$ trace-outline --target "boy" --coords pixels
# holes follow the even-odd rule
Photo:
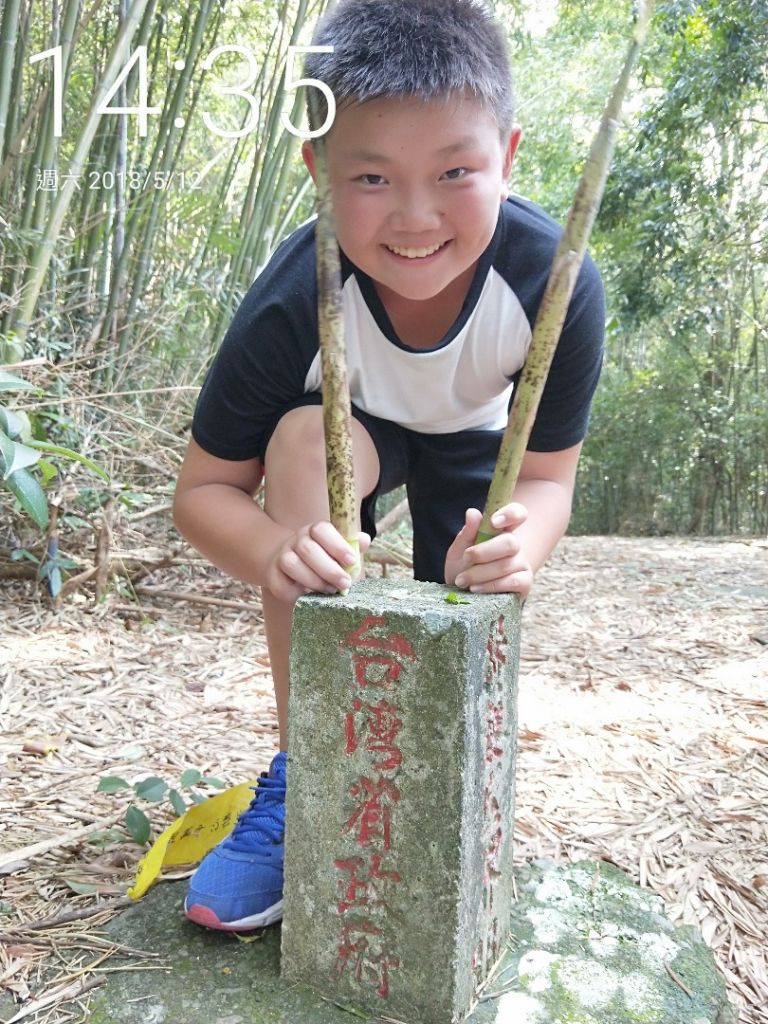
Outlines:
[[[320,26],[315,43],[334,46],[334,53],[310,56],[305,75],[331,87],[338,113],[325,139],[342,267],[346,338],[353,413],[353,451],[363,551],[371,541],[376,496],[406,483],[414,523],[414,576],[478,592],[529,592],[534,575],[567,528],[576,467],[601,362],[604,309],[599,275],[588,259],[580,275],[512,503],[493,518],[500,535],[474,546],[515,380],[521,370],[561,229],[530,202],[509,198],[506,183],[521,133],[513,121],[510,75],[503,36],[482,0],[342,0]],[[192,879],[185,906],[188,918],[210,928],[242,930],[271,924],[282,916],[283,825],[286,778],[288,660],[293,603],[308,591],[332,593],[350,586],[351,548],[328,522],[319,368],[313,224],[308,222],[286,240],[246,295],[203,386],[175,499],[175,522],[182,533],[223,571],[262,587],[264,616],[280,725],[280,749],[231,835],[205,858]],[[265,467],[265,510],[253,502]],[[314,176],[314,150],[308,141],[301,152]]]

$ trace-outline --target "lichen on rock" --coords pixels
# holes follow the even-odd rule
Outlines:
[[[728,1024],[736,1020],[712,953],[692,927],[677,928],[664,916],[661,898],[633,883],[629,877],[608,863],[589,861],[559,866],[550,861],[537,861],[516,870],[517,894],[511,929],[514,948],[505,961],[504,972],[517,970],[516,990],[503,995],[497,1006],[496,1024],[630,1024]]]

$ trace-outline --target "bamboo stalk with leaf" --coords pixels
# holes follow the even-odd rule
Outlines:
[[[654,0],[642,0],[631,43],[621,71],[608,102],[597,134],[592,144],[553,263],[534,327],[528,355],[513,402],[487,498],[476,542],[480,543],[500,533],[491,524],[492,514],[511,501],[534,422],[594,222],[600,206],[613,153],[623,104],[635,64],[647,33],[654,6]]]

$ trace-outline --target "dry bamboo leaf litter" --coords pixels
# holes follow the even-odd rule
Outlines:
[[[768,546],[764,542],[569,537],[542,573],[525,610],[520,686],[517,857],[607,858],[662,896],[673,920],[698,926],[718,956],[743,1024],[768,1024],[768,647],[750,638],[768,619]],[[277,729],[259,605],[255,593],[196,563],[156,570],[143,580],[145,586],[233,603],[205,606],[142,595],[148,614],[116,595],[94,611],[86,592],[75,593],[57,614],[35,600],[26,581],[8,581],[5,629],[0,651],[0,855],[52,840],[54,847],[0,878],[0,931],[18,955],[0,958],[0,991],[14,993],[30,1024],[79,1016],[77,1005],[34,1002],[74,987],[63,980],[110,951],[99,930],[114,911],[113,899],[131,881],[141,850],[98,821],[125,809],[127,794],[96,794],[99,777],[116,774],[131,782],[153,774],[177,784],[184,767],[194,767],[234,785],[265,767],[274,749]],[[59,748],[46,755],[23,754],[23,746],[57,736]],[[147,809],[157,831],[169,822],[171,812],[153,804]],[[134,526],[121,548],[149,546]],[[61,923],[30,931],[30,923],[59,917]],[[97,834],[60,842],[90,825]],[[77,894],[68,885],[73,882],[101,892]],[[70,946],[82,950],[76,963],[63,954]],[[92,975],[103,979],[104,963]]]

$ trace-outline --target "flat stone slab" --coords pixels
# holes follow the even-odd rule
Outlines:
[[[735,1024],[736,1018],[728,1003],[723,980],[715,966],[713,955],[691,928],[676,928],[663,916],[660,899],[608,864],[587,861],[567,867],[543,862],[515,869],[519,899],[514,909],[514,940],[486,990],[487,996],[467,1019],[465,1024]],[[307,987],[280,979],[280,925],[269,927],[255,941],[241,942],[236,937],[199,928],[182,917],[185,883],[162,883],[107,926],[108,936],[132,948],[160,954],[167,969],[109,973],[107,985],[93,999],[89,1024],[350,1024],[362,1018],[321,998]],[[115,956],[108,966],[117,967],[122,961]]]
[[[497,1024],[680,1024],[735,1024],[736,1016],[728,1002],[724,980],[715,965],[713,954],[693,927],[676,927],[664,916],[662,898],[634,884],[626,874],[606,862],[585,861],[557,867],[552,861],[541,861],[515,870],[519,901],[514,905],[511,926],[514,948],[497,977],[495,988],[502,989],[506,978],[515,979],[514,990],[500,997]]]

